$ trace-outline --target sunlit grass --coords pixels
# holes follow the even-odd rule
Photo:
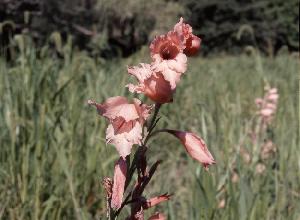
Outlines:
[[[150,161],[161,159],[165,160],[153,180],[151,190],[146,192],[147,196],[165,192],[174,193],[173,200],[156,208],[167,214],[170,219],[299,219],[300,201],[299,141],[298,132],[297,94],[299,64],[298,60],[289,56],[281,56],[273,59],[261,58],[257,56],[207,58],[190,59],[189,69],[179,86],[173,104],[162,106],[161,119],[158,126],[193,131],[203,137],[218,163],[206,173],[199,164],[188,157],[178,141],[165,134],[153,139],[149,153]],[[117,158],[115,148],[105,145],[105,120],[97,116],[95,109],[87,106],[86,101],[91,98],[99,102],[111,96],[122,95],[133,97],[124,87],[130,80],[126,73],[126,65],[138,64],[141,60],[141,54],[128,59],[106,62],[92,59],[81,53],[70,56],[63,60],[52,58],[37,59],[32,51],[22,57],[13,65],[5,63],[4,59],[0,59],[0,216],[4,219],[75,219],[98,219],[105,216],[105,203],[101,180],[104,176],[112,176],[114,162]],[[272,129],[274,136],[273,140],[277,147],[277,152],[274,157],[264,162],[267,168],[262,175],[255,174],[255,164],[249,165],[244,163],[236,148],[246,135],[247,127],[256,110],[254,99],[263,95],[265,82],[279,88],[279,107]],[[238,174],[239,179],[235,184],[231,180],[233,170]],[[253,146],[247,140],[244,147],[251,151]],[[219,202],[225,198],[225,208],[218,208]]]

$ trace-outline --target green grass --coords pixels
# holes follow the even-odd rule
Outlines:
[[[239,57],[197,58],[189,59],[189,69],[179,86],[173,103],[162,107],[160,127],[164,127],[194,131],[203,137],[218,163],[207,172],[196,162],[189,158],[179,142],[165,133],[152,140],[148,158],[151,163],[158,159],[164,160],[146,192],[149,196],[167,192],[175,194],[171,201],[146,212],[150,214],[158,210],[168,215],[168,219],[243,219],[300,219],[300,159],[298,129],[297,95],[299,63],[298,59],[286,55],[271,59],[243,55]],[[76,214],[82,219],[105,219],[105,197],[100,180],[105,176],[113,176],[113,164],[117,158],[117,154],[113,146],[106,146],[105,141],[106,120],[97,116],[95,109],[87,106],[86,101],[91,98],[100,102],[111,96],[122,95],[132,97],[124,87],[130,80],[126,73],[126,66],[146,62],[147,52],[142,52],[128,59],[106,62],[89,58],[82,53],[75,53],[62,60],[48,57],[37,59],[32,51],[27,51],[14,65],[5,63],[2,57],[0,61],[0,218],[5,219],[76,219]],[[280,96],[278,112],[270,130],[277,148],[276,155],[265,161],[259,160],[246,164],[239,155],[240,142],[255,157],[254,147],[248,139],[249,126],[256,110],[253,99],[263,96],[265,81],[278,88]],[[266,164],[266,171],[260,175],[255,173],[255,167],[258,162]],[[239,176],[238,182],[233,183],[230,178],[234,170]],[[218,208],[219,201],[224,198],[226,202],[225,208]],[[126,209],[120,219],[124,218],[130,210]],[[141,96],[144,101],[150,102]]]

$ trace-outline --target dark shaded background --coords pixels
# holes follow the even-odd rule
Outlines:
[[[17,45],[16,36],[22,35],[27,37],[27,42],[38,48],[45,46],[52,48],[57,55],[63,57],[61,47],[71,38],[73,48],[87,51],[92,56],[100,56],[106,58],[110,58],[118,56],[127,57],[149,42],[153,35],[159,34],[171,28],[181,15],[193,26],[195,33],[203,39],[202,54],[206,55],[215,53],[224,52],[233,54],[240,53],[248,44],[257,47],[264,53],[270,55],[275,55],[279,49],[285,46],[291,51],[299,51],[299,2],[295,0],[195,0],[155,0],[147,2],[143,0],[112,1],[104,0],[0,0],[0,50],[10,59],[18,49]]]

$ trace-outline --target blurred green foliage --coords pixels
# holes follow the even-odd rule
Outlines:
[[[257,47],[267,54],[272,55],[278,51],[283,45],[287,46],[292,51],[299,50],[299,0],[293,0],[284,1],[280,0],[194,0],[180,0],[187,10],[188,18],[190,23],[193,27],[198,35],[203,37],[203,45],[202,50],[206,53],[225,51],[238,52],[245,46],[252,45]],[[236,34],[245,27],[251,27],[251,31],[247,31],[239,36]]]
[[[74,46],[79,49],[86,49],[91,55],[105,57],[127,56],[138,50],[141,46],[147,43],[154,27],[158,30],[166,26],[167,22],[174,23],[177,19],[177,14],[183,9],[176,3],[158,0],[149,1],[139,0],[127,0],[125,1],[113,0],[30,0],[8,0],[0,3],[0,46],[8,56],[12,54],[9,47],[14,35],[19,34],[30,36],[37,47],[39,47],[49,44],[57,49],[50,36],[54,33],[59,34],[62,41],[67,41],[68,37],[72,35]],[[63,55],[57,51],[59,56]]]
[[[193,26],[195,33],[203,38],[203,54],[224,52],[239,53],[246,45],[254,45],[266,54],[273,55],[283,46],[287,46],[292,51],[299,50],[299,4],[298,0],[283,1],[279,0],[161,0],[153,0],[149,1],[141,0],[55,0],[8,0],[0,2],[0,46],[1,50],[9,56],[14,55],[12,43],[14,35],[19,34],[30,36],[36,46],[41,47],[48,44],[56,50],[58,56],[62,56],[55,43],[51,37],[53,33],[59,34],[62,42],[66,42],[69,36],[72,36],[74,46],[79,49],[85,49],[90,55],[108,58],[119,56],[126,57],[138,50],[156,35],[171,29],[181,15]],[[251,31],[241,31],[250,29],[244,27],[250,27]]]
[[[164,160],[146,192],[146,196],[152,196],[166,192],[175,194],[171,200],[147,212],[163,211],[170,220],[181,219],[193,220],[206,219],[247,219],[251,220],[264,219],[287,219],[298,220],[300,216],[300,204],[299,139],[297,129],[297,74],[299,67],[298,59],[288,55],[282,55],[272,59],[262,58],[254,50],[252,56],[222,57],[212,59],[190,58],[189,69],[178,86],[173,103],[162,107],[161,118],[158,127],[193,131],[201,136],[218,162],[207,172],[195,161],[188,156],[179,141],[170,136],[163,134],[152,140],[148,154],[151,164],[158,159]],[[24,220],[64,219],[105,219],[105,196],[101,182],[102,177],[113,175],[113,166],[118,156],[114,147],[105,143],[105,130],[108,122],[98,116],[94,108],[87,106],[87,100],[92,99],[101,102],[109,97],[118,95],[133,97],[124,86],[131,81],[126,72],[126,66],[145,61],[149,54],[148,49],[126,59],[109,61],[97,60],[82,52],[72,51],[70,43],[62,46],[65,59],[49,57],[45,48],[44,55],[37,59],[35,48],[25,46],[13,65],[5,61],[4,56],[0,58],[0,219]],[[248,137],[248,130],[251,120],[256,113],[254,98],[263,96],[264,80],[278,88],[280,96],[278,109],[274,123],[271,128],[277,151],[270,159],[258,161],[266,167],[265,171],[259,175],[256,171],[256,162],[246,163],[238,148],[243,147],[253,156],[254,147],[250,141],[241,141]],[[120,219],[124,219],[130,210],[125,209]],[[19,38],[20,45],[27,39]],[[139,97],[144,101],[150,103],[144,96]],[[233,173],[239,176],[233,181]]]

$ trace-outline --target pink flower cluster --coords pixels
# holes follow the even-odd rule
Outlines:
[[[255,102],[258,108],[258,113],[262,119],[262,122],[265,124],[270,124],[276,112],[278,101],[279,95],[277,89],[278,88],[269,88],[271,89],[267,89],[265,96],[262,98],[257,98],[256,97]]]
[[[170,195],[165,194],[148,199],[142,196],[143,192],[153,175],[160,162],[159,160],[149,169],[147,168],[146,151],[148,147],[147,140],[155,134],[161,132],[167,132],[173,135],[179,139],[190,156],[202,164],[207,170],[209,165],[214,164],[215,160],[207,148],[203,140],[195,134],[188,132],[166,129],[157,130],[152,132],[157,123],[156,117],[160,107],[163,104],[172,102],[176,88],[181,78],[187,69],[187,56],[193,56],[197,54],[202,40],[192,33],[192,27],[181,20],[166,34],[156,37],[150,45],[150,49],[152,61],[150,64],[142,63],[138,66],[128,67],[128,73],[136,78],[138,82],[136,85],[132,84],[127,85],[131,93],[142,93],[150,99],[155,102],[155,110],[151,122],[146,123],[154,106],[152,105],[143,104],[140,100],[136,99],[130,102],[124,97],[119,96],[110,98],[102,103],[97,103],[89,99],[88,103],[96,107],[99,114],[107,119],[109,122],[106,132],[106,142],[114,145],[120,156],[115,165],[113,182],[110,178],[105,178],[103,184],[106,190],[108,207],[108,216],[112,219],[118,216],[125,204],[131,204],[131,215],[126,219],[130,220],[139,219],[144,219],[144,210],[152,207],[162,202],[170,199]],[[138,178],[132,189],[124,200],[124,193],[136,169],[138,174]],[[133,145],[139,145],[132,161],[130,161],[130,156]],[[165,219],[164,215],[160,213],[156,213],[148,219]],[[147,132],[142,131],[147,128]],[[131,196],[131,202],[128,201]]]
[[[162,104],[172,102],[174,93],[182,75],[187,71],[187,56],[191,56],[196,55],[200,47],[201,39],[192,34],[192,27],[184,22],[182,17],[179,22],[175,25],[173,30],[164,35],[159,36],[154,39],[151,44],[150,47],[152,62],[151,64],[142,63],[138,66],[130,67],[128,69],[128,73],[136,77],[138,81],[138,85],[129,84],[128,87],[131,92],[142,93],[155,102]]]

